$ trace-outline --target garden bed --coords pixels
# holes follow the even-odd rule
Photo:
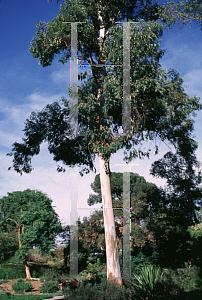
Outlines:
[[[13,295],[17,295],[17,293],[15,293],[12,289],[12,285],[16,280],[17,279],[13,279],[9,280],[0,280],[0,289],[1,289]],[[26,294],[39,295],[40,293],[40,288],[42,284],[39,279],[35,280],[31,280],[27,282],[31,282],[33,288],[31,292],[26,292]],[[26,281],[26,279],[22,279],[25,281]]]

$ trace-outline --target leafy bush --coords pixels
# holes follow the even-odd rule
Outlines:
[[[186,292],[194,290],[201,287],[202,283],[202,281],[200,277],[200,268],[195,266],[189,267],[188,266],[184,268],[179,268],[175,271],[172,271],[171,276],[173,283],[176,283],[174,284],[178,285],[179,289]]]
[[[61,282],[61,277],[58,271],[54,269],[49,269],[48,270],[47,269],[43,275],[44,279],[45,277],[45,281],[55,281],[59,283]]]
[[[45,293],[54,293],[58,291],[59,289],[59,283],[61,282],[61,278],[60,274],[56,271],[51,269],[52,270],[47,270],[44,275],[40,280],[42,281],[43,277],[45,281],[43,285],[41,286],[40,291],[40,292]]]
[[[104,272],[105,264],[102,264],[100,258],[98,258],[96,262],[97,263],[92,263],[88,261],[87,262],[87,268],[83,270],[83,271],[79,273],[79,277],[81,277],[88,278],[90,273],[90,278],[94,278],[98,277],[101,278],[106,277],[106,272]]]
[[[14,284],[13,283],[12,288],[16,293],[18,292],[22,293],[20,292],[26,292],[31,291],[32,287],[32,284],[29,282],[25,282],[21,279],[17,279],[19,280],[16,280]]]
[[[153,252],[152,256],[147,256],[141,252],[139,252],[136,256],[132,256],[131,259],[131,273],[139,274],[144,266],[147,265],[151,264],[153,265],[157,265],[157,260],[158,254],[157,252]]]
[[[58,291],[59,289],[59,284],[57,282],[53,281],[46,281],[48,282],[43,282],[45,283],[41,286],[40,291],[42,293],[54,293]]]
[[[40,279],[40,282],[44,282],[45,281],[45,277],[43,276],[42,276],[38,279]]]
[[[37,273],[35,269],[31,274],[32,274],[32,278],[37,278]]]
[[[145,266],[144,266],[138,274],[132,274],[136,277],[129,282],[134,287],[136,291],[136,295],[144,298],[148,297],[148,299],[152,299],[159,295],[163,296],[164,295],[168,295],[176,292],[180,293],[181,292],[185,292],[192,291],[198,288],[200,288],[202,281],[200,278],[200,268],[194,266],[192,267],[182,268],[175,270],[169,269],[165,269],[161,270],[160,267],[155,267],[150,264]]]
[[[69,292],[68,298],[64,298],[64,299],[84,300],[82,299],[89,300],[103,299],[108,300],[123,300],[128,299],[126,300],[132,299],[133,295],[134,295],[132,290],[131,289],[127,289],[124,285],[120,287],[115,283],[108,281],[107,278],[102,278],[100,284],[95,283],[95,284],[90,283],[84,284],[80,286],[75,290]]]
[[[49,271],[50,267],[46,265],[36,264],[31,264],[30,262],[30,270],[32,277],[34,277],[38,278],[44,275],[44,273],[46,273],[48,269]]]
[[[22,278],[26,276],[25,269],[23,265],[19,264],[1,264],[0,267],[0,279],[4,279],[8,280],[13,279],[18,279],[19,277],[23,277]]]

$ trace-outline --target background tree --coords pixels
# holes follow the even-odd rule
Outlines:
[[[137,157],[149,156],[150,149],[144,153],[138,146],[145,140],[152,140],[157,137],[164,141],[168,140],[177,148],[183,158],[187,158],[187,144],[189,149],[190,168],[193,168],[196,146],[195,142],[192,138],[193,124],[190,114],[194,111],[202,108],[197,97],[190,98],[186,95],[182,86],[183,81],[175,71],[167,72],[160,67],[159,61],[163,54],[159,39],[162,34],[163,27],[156,21],[158,17],[157,6],[150,1],[104,1],[84,0],[74,1],[67,0],[61,5],[59,15],[49,23],[41,22],[37,25],[37,32],[30,45],[30,51],[43,67],[50,65],[56,54],[63,54],[60,62],[64,63],[70,58],[70,45],[71,31],[70,24],[65,24],[61,22],[87,22],[78,24],[78,41],[79,59],[90,64],[92,69],[92,75],[84,74],[79,77],[82,81],[86,75],[87,79],[84,85],[79,88],[78,111],[79,133],[86,133],[86,136],[73,136],[70,130],[69,117],[70,110],[68,101],[64,99],[60,104],[56,103],[49,105],[39,113],[32,113],[25,126],[25,137],[22,144],[14,142],[12,152],[14,169],[19,173],[31,171],[31,157],[40,152],[40,145],[44,140],[49,142],[48,150],[54,155],[54,160],[63,162],[68,165],[76,164],[85,165],[81,173],[85,171],[88,172],[94,169],[93,161],[98,153],[100,164],[100,173],[103,207],[112,208],[109,161],[112,153],[116,153],[120,149],[125,148],[125,159],[127,163]],[[129,21],[139,21],[138,25],[131,24],[131,38],[130,69],[131,83],[130,87],[131,95],[131,121],[132,131],[126,134],[118,135],[118,131],[122,126],[122,88],[123,68],[118,66],[109,69],[104,66],[106,62],[115,65],[123,63],[123,27],[115,24],[125,18]],[[120,285],[122,284],[116,239],[114,218],[112,209],[106,209],[104,213],[104,218],[107,264],[107,275],[108,279],[116,277]],[[93,68],[96,63],[103,64],[101,68]],[[59,167],[59,171],[64,170]]]
[[[181,151],[178,147],[175,154],[171,152],[166,153],[163,158],[157,161],[152,164],[151,173],[154,176],[167,179],[167,185],[164,190],[161,190],[162,198],[160,205],[156,205],[152,207],[152,212],[155,216],[150,223],[150,228],[154,233],[161,255],[163,263],[175,267],[180,267],[184,262],[194,258],[194,254],[190,246],[191,237],[188,228],[191,226],[196,226],[199,224],[200,220],[198,213],[201,208],[202,190],[200,186],[201,180],[201,176],[200,165],[192,155],[190,155],[191,151],[190,145],[187,143]],[[195,165],[195,170],[192,169],[191,165]]]
[[[26,272],[26,276],[29,280],[31,277],[29,267],[27,263],[30,251],[32,251],[33,247],[37,247],[40,251],[44,251],[46,252],[55,246],[55,237],[62,231],[62,227],[57,215],[52,206],[52,200],[41,192],[28,189],[22,192],[19,191],[11,193],[0,199],[1,214],[3,219],[2,226],[4,225],[4,231],[7,229],[8,223],[17,234],[18,244],[18,250],[15,254],[16,258],[22,260],[25,266]]]
[[[147,226],[148,221],[151,217],[151,209],[152,205],[156,204],[161,202],[161,195],[159,190],[155,184],[147,182],[143,177],[138,175],[131,172],[130,175],[130,192],[131,224],[131,236],[132,250],[134,251],[136,247],[140,248],[145,247],[149,240],[152,244],[153,240],[152,233],[148,231]],[[112,205],[113,203],[115,221],[117,221],[118,232],[117,232],[119,240],[120,248],[122,248],[123,221],[123,213],[122,209],[123,205],[123,173],[119,172],[112,172],[110,177],[112,198]],[[96,174],[94,182],[91,185],[91,187],[96,194],[92,194],[89,196],[88,203],[91,206],[97,203],[101,203],[102,201],[101,195],[100,174]]]
[[[202,255],[200,250],[202,246],[202,220],[201,216],[202,210],[202,206],[201,208],[199,216],[198,214],[199,222],[200,223],[190,226],[189,226],[187,230],[191,237],[190,244],[189,242],[190,250],[191,248],[193,254],[192,255],[191,263],[199,266],[202,267]]]
[[[12,257],[18,249],[18,245],[17,234],[16,230],[9,224],[5,224],[4,220],[3,219],[2,214],[0,214],[0,262],[3,261],[5,261]]]
[[[151,258],[155,251],[156,259],[156,263],[161,265],[164,268],[180,268],[184,263],[188,261],[198,265],[200,255],[198,250],[201,242],[200,235],[200,215],[198,211],[201,209],[201,190],[198,185],[198,177],[189,177],[189,180],[184,178],[184,166],[181,159],[178,163],[175,155],[175,160],[173,156],[171,161],[166,160],[163,164],[163,158],[153,164],[153,172],[157,172],[157,166],[164,178],[168,178],[168,186],[163,189],[158,187],[152,183],[148,183],[143,177],[133,173],[130,174],[131,203],[131,251],[132,257],[139,257],[140,254],[146,257]],[[123,173],[118,173],[112,172],[110,177],[113,208],[123,208]],[[89,206],[102,202],[101,193],[100,176],[98,173],[90,187],[97,194],[91,194],[88,199]],[[122,237],[123,229],[122,224],[123,214],[122,209],[115,209],[114,213],[119,252],[122,250]],[[83,222],[87,232],[86,236],[99,236],[98,230],[94,235],[93,231],[97,229],[98,224],[102,224],[103,220],[102,210],[92,215],[95,219],[96,227],[88,221]],[[91,242],[89,238],[89,245],[93,244],[93,237]],[[105,243],[101,245],[105,251]],[[96,240],[105,240],[101,237]],[[83,242],[85,239],[85,234],[83,234]],[[195,257],[198,257],[198,261],[196,261]],[[96,252],[100,252],[100,248]]]

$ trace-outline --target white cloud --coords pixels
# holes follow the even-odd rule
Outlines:
[[[57,84],[61,84],[66,83],[68,85],[70,78],[70,70],[68,66],[70,64],[63,66],[63,68],[62,68],[58,71],[54,71],[51,73],[51,77],[54,83]]]
[[[196,70],[188,72],[183,78],[184,80],[184,86],[189,96],[196,96],[201,98],[202,100],[202,92],[201,88],[202,76],[202,69],[196,69]]]

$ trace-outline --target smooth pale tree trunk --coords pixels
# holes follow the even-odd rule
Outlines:
[[[111,187],[110,180],[110,175],[106,174],[105,167],[105,162],[103,158],[99,154],[100,170],[100,174],[101,188],[103,208],[104,223],[105,235],[106,250],[107,270],[107,279],[111,280],[116,279],[116,282],[120,285],[122,285],[122,280],[120,268],[118,249],[114,217],[112,205]],[[108,166],[108,171],[109,169],[109,162],[107,162]]]
[[[107,279],[110,280],[116,279],[114,280],[120,285],[122,285],[122,279],[121,275],[119,259],[117,242],[114,217],[112,205],[111,187],[110,180],[110,175],[105,172],[105,165],[109,171],[109,161],[105,161],[99,153],[100,169],[100,174],[101,188],[103,208],[104,225],[105,233],[106,254],[107,266]],[[103,40],[105,36],[105,30],[101,14],[101,10],[98,13],[98,19],[100,23],[100,33],[99,37],[100,45],[100,51],[99,64],[106,64],[106,58],[103,53]],[[104,98],[102,84],[104,81],[104,68],[100,67],[96,69],[98,69],[98,75],[97,79],[98,83],[98,92],[97,99],[100,104],[101,109],[104,104]],[[100,118],[104,118],[103,114]]]
[[[26,280],[31,280],[32,278],[31,279],[30,269],[28,265],[27,261],[24,261],[24,263],[26,274]]]

